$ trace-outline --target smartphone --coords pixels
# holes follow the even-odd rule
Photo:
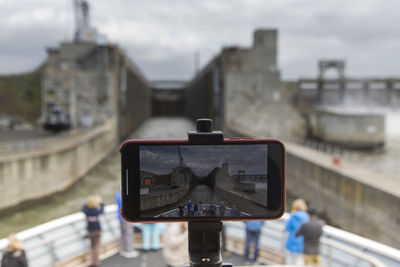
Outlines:
[[[121,182],[122,203],[121,214],[125,220],[132,222],[161,221],[234,220],[260,220],[277,219],[283,215],[285,208],[285,147],[280,141],[273,139],[228,138],[219,144],[211,143],[194,144],[184,140],[129,140],[123,143],[120,148],[122,169]]]

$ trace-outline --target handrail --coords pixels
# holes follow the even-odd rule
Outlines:
[[[378,255],[384,258],[390,259],[391,261],[400,263],[400,250],[394,248],[375,241],[352,233],[328,225],[324,225],[323,230],[323,236],[321,242],[325,239],[339,241],[355,248],[359,248],[359,250],[369,255],[373,254]],[[287,221],[289,218],[289,214],[285,213],[281,221]]]
[[[83,236],[86,231],[85,215],[81,212],[80,212],[65,216],[37,226],[21,232],[17,234],[18,238],[23,241],[26,252],[31,266],[51,266],[60,261],[65,261],[72,257],[78,256],[88,250],[88,242],[84,240]],[[116,229],[118,224],[116,224],[117,216],[116,218],[117,205],[109,205],[105,207],[105,213],[100,219],[103,225],[103,231],[107,231],[107,233],[113,235],[113,231],[112,227],[107,227],[110,223],[114,223]],[[67,240],[72,237],[81,240],[81,244],[74,243],[74,246],[77,247],[78,251],[66,257],[58,257],[56,256],[62,252],[57,251],[57,246],[63,246],[56,243],[62,243],[63,240]],[[5,250],[7,243],[7,239],[0,239],[0,251]],[[75,228],[73,229],[67,229],[72,226]],[[107,239],[103,238],[102,241],[108,241]],[[83,251],[79,249],[83,247]],[[116,235],[114,239],[118,238]]]
[[[400,251],[396,249],[377,242],[357,235],[349,232],[343,231],[343,230],[326,225],[324,228],[324,233],[329,236],[331,236],[353,245],[359,247],[365,247],[372,252],[388,257],[400,262]]]
[[[378,267],[386,267],[386,265],[384,264],[378,259],[359,250],[353,248],[347,245],[345,245],[337,241],[332,240],[326,237],[321,237],[320,244],[328,246],[328,248],[332,247],[333,248],[352,255],[353,256],[371,264],[371,266]],[[283,233],[284,229],[284,228],[283,224],[279,224],[271,223],[266,226],[266,227],[280,232]],[[279,250],[275,250],[274,252],[280,252],[281,255],[284,256],[283,246],[281,246]],[[329,258],[329,254],[328,257],[328,262],[333,260]]]
[[[386,267],[386,265],[381,262],[381,261],[374,257],[358,250],[346,245],[344,245],[341,243],[330,239],[325,237],[321,237],[320,243],[327,245],[330,247],[333,247],[340,250],[351,254],[372,264],[372,266],[377,267]]]
[[[83,235],[86,231],[85,217],[81,211],[43,224],[19,233],[17,235],[23,242],[31,266],[42,266],[53,265],[61,261],[65,261],[82,254],[88,250],[88,241],[84,240]],[[321,240],[321,253],[324,259],[331,263],[342,264],[331,254],[339,251],[348,255],[349,260],[355,259],[375,267],[382,267],[386,266],[387,262],[383,263],[382,259],[385,258],[390,262],[400,263],[400,251],[376,242],[329,226],[324,226],[324,234]],[[260,243],[260,246],[284,256],[284,246],[286,235],[284,231],[284,222],[290,217],[286,213],[282,219],[275,221],[268,222],[263,226],[261,241],[264,239],[264,245]],[[105,214],[100,217],[101,221],[104,226],[103,230],[105,238],[104,242],[117,239],[119,234],[119,223],[116,215],[117,209],[117,205],[110,205],[105,207]],[[240,240],[244,240],[244,224],[231,222],[226,222],[227,236],[233,237],[237,238],[238,233]],[[0,241],[0,251],[4,250],[7,242],[5,238]],[[67,254],[64,250],[70,247],[71,252]],[[268,241],[268,246],[265,248],[265,241]],[[275,240],[273,245],[269,240]],[[243,231],[234,231],[239,228]],[[72,238],[76,240],[68,240]],[[78,239],[80,243],[76,243]],[[339,259],[344,261],[347,259]]]
[[[324,233],[321,239],[321,246],[324,247],[336,249],[367,262],[372,266],[380,267],[387,266],[391,266],[390,262],[398,264],[400,263],[400,251],[391,247],[385,245],[363,237],[329,226],[325,225],[323,229]],[[272,251],[279,253],[284,257],[284,246],[286,235],[284,232],[284,224],[290,216],[286,213],[280,220],[268,222],[263,226],[263,236],[270,228],[274,234],[279,233],[280,238],[278,247],[267,247]],[[240,226],[236,225],[235,227],[244,228],[244,224]],[[331,257],[328,255],[322,255],[323,257],[327,258]],[[225,224],[232,224],[230,221]]]

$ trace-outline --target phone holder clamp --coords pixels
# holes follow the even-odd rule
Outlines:
[[[196,131],[187,131],[189,143],[195,143],[199,144],[204,143],[223,143],[224,137],[224,135],[222,131],[212,131],[212,120],[210,119],[200,119],[196,120]]]

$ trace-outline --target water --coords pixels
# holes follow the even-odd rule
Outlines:
[[[385,126],[386,142],[385,146],[382,151],[372,152],[368,153],[364,152],[353,152],[354,156],[349,159],[354,162],[354,163],[366,168],[386,175],[387,179],[392,179],[398,182],[400,187],[400,172],[398,171],[398,167],[400,156],[400,112],[389,111],[385,110]]]
[[[20,209],[8,215],[0,216],[0,238],[4,237],[12,233],[18,232],[45,222],[73,213],[78,212],[86,201],[88,195],[97,194],[101,196],[106,204],[110,204],[114,203],[114,194],[120,190],[120,155],[116,146],[116,150],[110,154],[107,158],[81,179],[76,184],[66,191],[55,195],[36,205],[29,207]],[[147,121],[136,131],[132,134],[131,138],[141,138],[154,139],[158,138],[173,139],[185,139],[187,131],[195,129],[194,123],[186,119],[180,118],[154,118]]]

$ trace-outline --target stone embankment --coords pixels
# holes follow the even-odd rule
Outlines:
[[[112,151],[117,148],[117,133],[114,121],[110,121],[102,125],[98,126],[84,132],[80,133],[49,143],[50,145],[27,151],[19,151],[15,153],[9,153],[0,155],[0,210],[6,210],[17,205],[30,201],[39,199],[56,193],[65,190],[88,172],[107,156]]]

